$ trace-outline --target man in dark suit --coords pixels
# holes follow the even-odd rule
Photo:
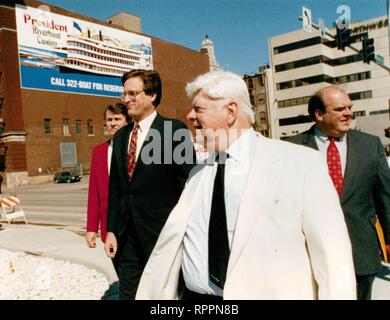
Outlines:
[[[352,103],[347,93],[338,86],[328,86],[320,90],[309,99],[308,111],[315,124],[307,131],[288,139],[291,142],[307,146],[320,151],[327,160],[329,173],[339,194],[341,205],[343,210],[351,241],[357,282],[357,292],[359,300],[367,300],[371,298],[372,285],[376,274],[381,268],[380,246],[378,240],[375,227],[376,217],[377,216],[383,228],[386,242],[386,252],[390,254],[390,170],[387,164],[383,148],[378,137],[350,129],[352,117]]]
[[[114,138],[113,151],[111,166],[108,211],[107,239],[105,245],[106,254],[115,259],[118,269],[120,299],[134,299],[135,295],[142,272],[169,214],[178,201],[189,173],[194,164],[195,154],[192,144],[190,133],[184,123],[177,120],[162,117],[155,110],[160,103],[162,92],[161,78],[156,71],[144,70],[133,70],[123,75],[122,80],[124,88],[122,98],[128,109],[128,113],[135,122],[118,131]]]

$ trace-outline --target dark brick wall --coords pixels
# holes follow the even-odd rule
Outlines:
[[[6,165],[7,166],[6,171],[9,172],[19,172],[26,171],[27,164],[26,153],[26,146],[24,142],[7,142],[6,144],[7,148]]]

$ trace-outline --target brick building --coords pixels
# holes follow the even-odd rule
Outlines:
[[[263,135],[267,137],[271,136],[269,120],[268,96],[267,73],[270,66],[264,65],[259,67],[259,73],[254,74],[250,75],[244,75],[243,79],[247,85],[251,103],[255,116],[254,129],[259,132]]]
[[[119,102],[119,93],[115,96],[85,94],[24,88],[20,77],[19,50],[15,2],[29,8],[49,8],[51,13],[84,21],[107,28],[111,28],[150,38],[153,51],[153,69],[159,71],[163,84],[163,98],[158,110],[162,115],[183,120],[191,107],[185,95],[184,89],[187,82],[192,81],[196,76],[209,70],[209,63],[207,55],[154,37],[140,32],[140,18],[127,14],[122,13],[110,18],[108,23],[53,6],[47,6],[42,2],[31,0],[23,1],[1,1],[0,6],[0,96],[1,120],[0,153],[6,148],[6,171],[3,175],[8,186],[33,183],[41,179],[50,179],[53,173],[62,167],[60,145],[65,144],[75,145],[77,160],[77,167],[88,173],[92,148],[106,139],[104,127],[103,111],[108,104]],[[128,22],[133,17],[135,23]]]

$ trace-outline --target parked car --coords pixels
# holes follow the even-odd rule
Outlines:
[[[76,174],[72,174],[71,172],[67,171],[60,171],[62,172],[58,172],[54,175],[54,179],[53,179],[55,183],[59,183],[66,182],[66,183],[77,182],[81,180],[81,176]]]

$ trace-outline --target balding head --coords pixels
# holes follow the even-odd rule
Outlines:
[[[323,88],[314,94],[309,101],[308,110],[311,117],[316,123],[317,127],[325,134],[336,137],[341,137],[349,130],[352,118],[352,110],[351,112],[352,105],[351,101],[347,93],[341,88],[337,86],[328,86]]]
[[[337,92],[337,91],[346,95],[348,95],[343,89],[338,86],[337,86],[331,85],[333,86],[328,86],[321,89],[316,92],[310,99],[308,105],[308,112],[312,120],[314,121],[316,120],[315,116],[315,112],[317,109],[322,112],[324,113],[326,107],[325,96],[328,95],[333,92]]]

